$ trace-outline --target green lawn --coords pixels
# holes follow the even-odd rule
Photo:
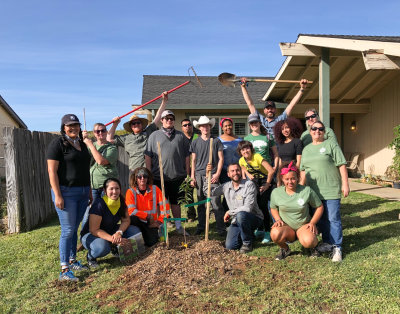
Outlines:
[[[155,312],[178,311],[253,312],[381,312],[391,313],[400,312],[400,223],[398,219],[400,203],[352,192],[350,197],[343,201],[342,212],[344,232],[344,261],[339,264],[334,264],[326,257],[312,259],[302,253],[300,245],[296,243],[290,247],[294,253],[285,260],[280,262],[273,260],[278,250],[276,245],[257,246],[251,255],[257,256],[243,273],[235,276],[231,280],[216,286],[203,288],[200,295],[182,296],[182,300],[172,307],[164,295],[150,296],[147,303],[139,305],[132,304],[124,312],[137,311]],[[0,313],[15,312],[97,312],[115,313],[117,309],[102,300],[101,292],[116,285],[115,280],[124,271],[124,267],[111,257],[103,258],[100,271],[92,272],[89,277],[76,284],[59,284],[56,279],[58,275],[58,251],[57,246],[60,230],[57,219],[42,228],[23,234],[0,236]],[[79,259],[84,260],[85,252],[79,252]],[[109,297],[110,301],[119,297],[114,295]],[[128,298],[122,294],[119,298]]]

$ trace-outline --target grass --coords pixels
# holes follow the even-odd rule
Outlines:
[[[282,262],[273,261],[278,249],[275,245],[257,246],[251,254],[255,257],[249,267],[231,281],[212,287],[204,287],[200,295],[182,295],[172,301],[161,295],[151,295],[145,304],[132,303],[125,313],[142,311],[147,312],[207,311],[218,312],[382,312],[391,313],[400,311],[400,238],[399,203],[353,192],[350,197],[343,200],[342,213],[344,233],[344,261],[339,264],[334,264],[326,257],[312,259],[303,253],[298,243],[291,245],[293,254]],[[112,299],[102,300],[101,291],[116,286],[115,279],[124,271],[124,267],[111,257],[103,258],[100,271],[82,275],[85,280],[77,284],[58,284],[57,280],[59,263],[57,245],[60,232],[58,221],[55,220],[43,227],[27,233],[4,236],[0,236],[0,313],[18,312],[92,312],[113,313],[119,310],[106,304]],[[131,295],[121,294],[116,297],[122,300],[134,297],[135,291]],[[84,252],[80,252],[78,257],[84,261]]]

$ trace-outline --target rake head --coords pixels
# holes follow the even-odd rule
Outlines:
[[[225,73],[221,73],[218,77],[218,79],[222,85],[230,87],[234,87],[234,83],[240,80],[236,79],[236,75],[230,73],[224,72]]]
[[[191,76],[191,71],[195,77],[196,81],[196,87],[201,88],[203,88],[203,85],[200,80],[198,76],[197,75],[196,71],[194,69],[192,65],[189,69],[188,67],[188,74],[190,78]],[[192,83],[192,80],[191,81]]]

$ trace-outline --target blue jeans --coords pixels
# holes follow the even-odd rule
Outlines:
[[[104,196],[104,192],[103,189],[92,189],[92,199],[93,197],[92,205],[96,199],[101,197]],[[82,229],[86,223],[87,222],[89,218],[89,213],[90,207],[89,205],[86,209],[82,222]]]
[[[317,225],[318,229],[322,234],[322,238],[324,243],[328,243],[335,246],[341,248],[343,239],[341,218],[340,211],[340,199],[335,199],[331,200],[322,200],[324,208],[323,214]]]
[[[252,213],[241,211],[236,216],[236,220],[228,229],[225,247],[228,249],[233,250],[239,249],[243,244],[250,245],[254,238],[254,231],[263,224],[263,220]]]
[[[64,209],[62,210],[56,207],[56,209],[59,219],[61,227],[61,234],[59,244],[59,249],[61,266],[66,266],[69,264],[69,260],[73,260],[76,258],[77,232],[82,219],[89,202],[89,192],[90,188],[89,186],[75,187],[60,186],[61,193],[64,200]],[[55,201],[55,196],[53,191],[51,191],[53,202]]]
[[[90,259],[94,259],[105,256],[110,253],[111,249],[111,242],[101,238],[93,236],[90,232],[81,237],[81,241],[83,245],[88,251],[88,256]],[[140,232],[139,228],[131,225],[125,231],[122,238],[128,238]]]

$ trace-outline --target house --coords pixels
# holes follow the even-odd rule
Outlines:
[[[387,148],[393,137],[393,128],[400,123],[400,37],[375,36],[319,35],[307,34],[299,34],[296,43],[280,43],[281,54],[287,57],[275,78],[296,80],[304,77],[314,82],[305,93],[293,112],[294,116],[303,115],[306,109],[312,107],[318,109],[323,122],[333,127],[343,151],[351,153],[361,153],[361,167],[367,174],[384,175],[386,169],[391,163],[394,152]],[[292,99],[296,91],[292,85],[279,83],[271,83],[263,99],[273,98],[288,102]]]
[[[247,119],[249,112],[242,95],[241,88],[238,86],[232,88],[221,85],[216,76],[199,76],[202,88],[199,87],[194,77],[180,76],[144,75],[143,82],[142,104],[158,96],[162,91],[172,89],[188,80],[192,82],[170,94],[167,108],[173,111],[176,116],[176,127],[180,130],[180,120],[187,118],[193,121],[197,119],[202,115],[207,115],[208,117],[216,119],[216,124],[212,131],[212,135],[221,135],[221,130],[219,123],[221,117],[231,117],[234,122],[234,128],[235,134],[242,137],[248,134],[248,128]],[[249,91],[257,108],[262,112],[264,105],[263,96],[271,83],[249,83]],[[147,106],[146,109],[157,111],[161,102],[157,101]]]
[[[4,127],[11,127],[27,129],[26,125],[1,96],[0,97],[0,177],[5,177],[4,146],[3,131]]]

